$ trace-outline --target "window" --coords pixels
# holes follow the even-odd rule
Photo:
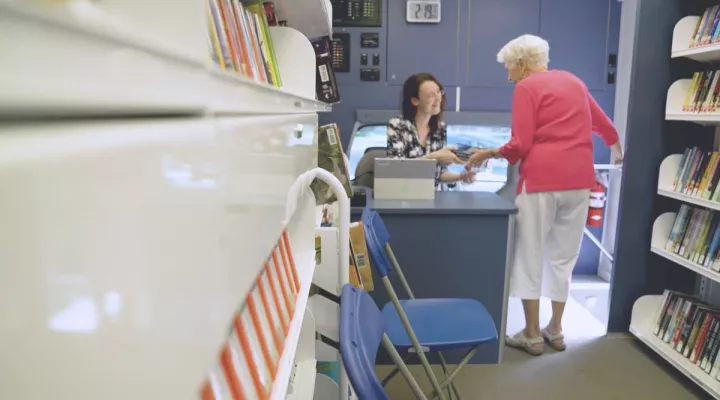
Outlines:
[[[463,144],[481,148],[498,148],[507,142],[510,138],[510,128],[503,126],[469,125],[452,125],[448,124],[448,144],[451,145]],[[457,190],[464,191],[474,191],[497,192],[504,186],[507,180],[508,166],[508,162],[504,159],[494,159],[488,161],[487,167],[477,170],[475,182],[471,184],[457,184]],[[464,166],[458,165],[452,165],[447,168],[453,172],[459,173],[463,171]]]
[[[500,147],[510,139],[510,128],[506,126],[448,124],[448,145],[464,144],[476,147],[493,148]],[[373,147],[387,147],[387,125],[365,125],[358,130],[349,146],[348,156],[350,175],[354,178],[357,165],[367,149]],[[457,184],[457,190],[466,191],[474,191],[497,192],[505,185],[507,178],[508,164],[505,159],[489,160],[487,167],[477,171],[476,180],[473,184]],[[449,170],[453,172],[461,172],[464,167],[460,165],[450,165]]]

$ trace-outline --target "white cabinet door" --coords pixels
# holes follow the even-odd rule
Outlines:
[[[71,398],[76,399],[176,399],[193,397],[216,358],[220,344],[227,337],[230,320],[283,228],[286,193],[295,177],[316,164],[316,114],[287,117],[243,118],[222,120],[192,119],[0,125],[0,376],[0,398],[21,399]]]

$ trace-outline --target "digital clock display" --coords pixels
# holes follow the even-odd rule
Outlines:
[[[441,9],[439,0],[407,0],[406,17],[407,22],[412,23],[439,23],[441,18]]]

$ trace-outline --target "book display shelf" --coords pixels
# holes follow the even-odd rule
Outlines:
[[[656,218],[652,227],[651,251],[679,267],[695,272],[699,278],[720,283],[720,193],[718,182],[720,178],[720,155],[716,139],[714,145],[689,147],[683,154],[671,154],[665,157],[659,166],[657,194],[663,198],[679,200],[674,212],[661,212]],[[630,332],[677,369],[715,398],[720,399],[719,353],[720,343],[719,324],[716,320],[718,309],[697,299],[680,302],[667,289],[664,295],[647,295],[636,300],[632,308]],[[683,58],[697,61],[688,64],[693,70],[689,75],[671,83],[667,92],[665,107],[665,121],[687,122],[713,127],[717,139],[717,128],[720,124],[720,12],[720,6],[710,5],[702,15],[687,16],[677,21],[673,30],[671,59]],[[673,134],[682,135],[688,131],[687,125],[672,125]],[[710,129],[697,135],[710,135]],[[678,143],[674,137],[667,142]]]
[[[0,58],[0,184],[8,195],[0,196],[0,293],[3,322],[0,326],[1,375],[0,398],[147,399],[349,399],[348,382],[341,365],[337,383],[316,372],[317,331],[337,329],[338,315],[317,322],[312,299],[316,284],[336,295],[349,278],[349,201],[344,187],[332,173],[318,167],[318,113],[331,111],[331,105],[316,99],[316,53],[310,41],[332,35],[330,0],[185,0],[180,2],[108,0],[9,1],[0,1]],[[317,204],[311,185],[316,179],[326,183],[337,198],[339,225],[321,229],[316,222]],[[325,259],[316,260],[315,235],[322,235]],[[322,354],[339,361],[338,352]]]
[[[214,56],[213,30],[222,31],[223,26],[214,26],[207,0],[191,0],[180,2],[169,8],[166,2],[158,0],[139,3],[120,0],[74,1],[7,1],[0,3],[0,28],[6,34],[24,39],[2,42],[3,72],[0,83],[4,89],[0,95],[0,106],[5,113],[14,115],[35,111],[66,116],[149,114],[181,115],[211,113],[242,114],[276,114],[330,111],[330,106],[316,100],[314,82],[309,77],[315,76],[315,54],[305,30],[319,37],[330,34],[331,26],[327,20],[331,6],[320,0],[283,1],[293,5],[287,13],[303,7],[302,15],[296,22],[291,15],[286,15],[288,26],[267,26],[277,58],[275,68],[283,79],[279,87],[264,82],[267,78],[253,78],[210,61]],[[237,19],[246,25],[234,27],[248,35],[232,37],[238,40],[252,37],[251,19]],[[254,48],[241,53],[249,59],[252,54],[255,64],[270,63],[260,59],[262,49]],[[53,59],[53,73],[47,73],[47,57]],[[240,55],[240,49],[233,49],[226,56]]]

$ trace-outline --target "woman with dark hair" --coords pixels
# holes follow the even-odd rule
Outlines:
[[[461,181],[465,183],[471,183],[474,179],[475,171],[467,170],[460,174],[450,172],[446,170],[447,166],[454,163],[465,164],[451,149],[447,148],[447,133],[443,118],[445,99],[443,88],[439,81],[429,73],[417,73],[406,80],[403,87],[402,108],[402,115],[394,118],[389,121],[387,132],[387,156],[395,158],[418,158],[433,159],[437,161],[436,183],[451,183]]]

